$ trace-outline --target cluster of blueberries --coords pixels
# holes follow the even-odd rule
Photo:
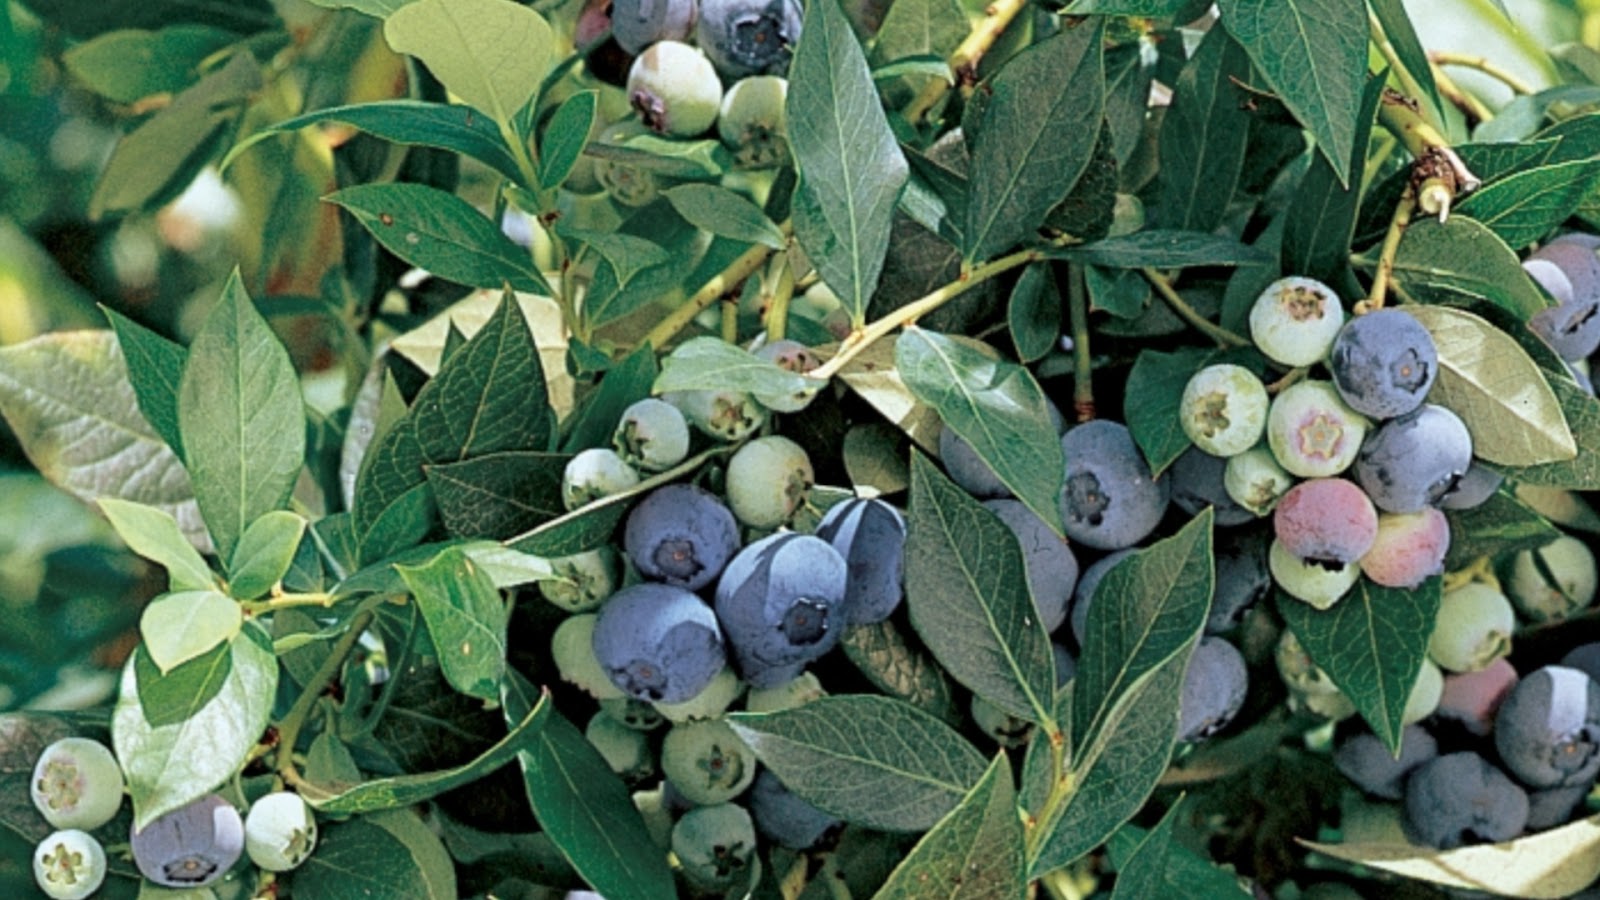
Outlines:
[[[200,888],[220,880],[245,855],[263,871],[282,872],[296,868],[312,854],[317,840],[316,820],[306,802],[296,793],[279,790],[256,799],[245,817],[221,795],[212,794],[154,819],[142,829],[130,829],[129,848],[138,871],[153,884],[173,888]],[[54,831],[38,844],[33,856],[34,879],[46,895],[57,900],[80,900],[98,891],[107,873],[107,856],[101,843],[91,832],[110,824],[123,806],[124,776],[111,750],[92,738],[68,737],[48,745],[38,757],[30,782],[33,804]]]

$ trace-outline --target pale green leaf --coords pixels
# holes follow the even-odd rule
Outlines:
[[[151,659],[164,674],[183,663],[200,656],[234,637],[243,624],[242,612],[237,602],[216,590],[188,590],[161,595],[149,603],[141,613],[140,630]]]
[[[874,896],[878,900],[1003,900],[1026,897],[1027,887],[1023,872],[1024,832],[1016,805],[1011,768],[1004,752],[997,754],[981,778],[964,799],[917,843]]]
[[[134,552],[161,565],[168,571],[171,589],[177,591],[210,589],[216,587],[216,577],[201,555],[196,551],[170,513],[158,508],[111,497],[101,497],[98,504],[118,533]]]
[[[505,127],[533,97],[551,68],[556,47],[555,36],[545,19],[532,9],[507,0],[419,0],[392,12],[385,22],[384,34],[393,50],[419,58],[452,94],[471,106],[485,111]]]
[[[284,510],[276,510],[264,514],[251,523],[242,536],[228,564],[229,593],[237,599],[255,599],[269,592],[287,573],[307,527],[307,521],[298,514]]]

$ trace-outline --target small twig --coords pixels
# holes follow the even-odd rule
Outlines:
[[[1354,312],[1358,315],[1382,308],[1386,301],[1398,248],[1405,229],[1417,204],[1416,195],[1412,189],[1408,187],[1395,209],[1385,236],[1368,297],[1355,305]]]
[[[1285,389],[1303,379],[1309,374],[1310,370],[1306,365],[1291,369],[1280,378],[1270,384],[1266,385],[1266,390],[1269,395],[1276,395]]]
[[[1430,63],[1436,86],[1443,97],[1461,110],[1469,124],[1488,122],[1494,118],[1494,114],[1483,101],[1460,87],[1439,65]]]
[[[1157,293],[1179,317],[1224,347],[1242,348],[1251,346],[1251,341],[1206,319],[1202,316],[1175,290],[1170,281],[1163,274],[1152,267],[1141,267],[1141,272]]]
[[[765,245],[757,244],[748,249],[659,322],[645,337],[641,344],[646,343],[659,350],[672,340],[704,310],[725,294],[733,290],[760,267],[774,251]],[[780,227],[787,238],[792,226],[787,220]]]
[[[1369,26],[1375,44],[1388,64],[1392,73],[1406,92],[1414,97],[1421,98],[1426,96],[1426,91],[1418,80],[1418,76],[1409,70],[1399,56],[1378,18],[1369,8],[1368,12]],[[1436,127],[1439,123],[1434,116],[1431,108],[1423,115]]]
[[[1080,423],[1090,421],[1096,417],[1096,406],[1093,388],[1090,336],[1088,321],[1088,305],[1085,281],[1086,276],[1081,266],[1072,264],[1069,268],[1068,297],[1069,326],[1073,342],[1074,364],[1074,406],[1077,419]]]
[[[1503,83],[1516,94],[1531,95],[1538,92],[1537,88],[1493,61],[1481,56],[1453,51],[1434,50],[1427,53],[1430,61],[1441,66],[1455,66],[1474,69]]]
[[[785,339],[789,307],[795,287],[793,268],[786,253],[774,261],[777,271],[773,273],[773,266],[769,266],[768,275],[763,284],[763,290],[768,292],[766,301],[763,305],[763,325],[768,343]]]
[[[1418,186],[1428,179],[1438,179],[1440,185],[1452,198],[1469,194],[1481,185],[1481,181],[1455,152],[1442,134],[1421,115],[1418,102],[1393,90],[1385,89],[1379,105],[1379,121],[1401,141],[1413,158],[1412,184]]]
[[[338,595],[324,592],[311,593],[284,593],[276,594],[269,599],[253,601],[240,601],[240,605],[247,616],[255,616],[278,610],[312,606],[324,608],[332,607],[338,599]]]
[[[299,734],[317,700],[338,675],[348,655],[375,617],[375,611],[367,610],[357,615],[351,622],[348,629],[330,651],[329,655],[307,683],[294,705],[279,724],[277,771],[284,782],[298,788],[308,785],[295,766],[294,753]]]
[[[949,57],[949,64],[957,80],[966,90],[976,83],[978,63],[1020,12],[1028,6],[1027,0],[996,0],[984,9],[985,16],[974,24],[970,33]],[[905,119],[914,125],[920,122],[947,93],[951,85],[943,79],[933,78],[905,110]]]

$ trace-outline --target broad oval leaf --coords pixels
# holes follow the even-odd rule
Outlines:
[[[1077,26],[1027,48],[1008,60],[986,87],[986,102],[968,106],[962,125],[970,143],[969,194],[962,233],[962,257],[969,265],[1006,250],[1031,234],[1043,223],[1046,213],[1066,196],[1089,163],[1099,132],[1104,108],[1105,86],[1101,24],[1097,21]]]
[[[138,685],[139,705],[148,724],[152,727],[181,723],[193,716],[221,691],[232,669],[233,649],[231,643],[221,645],[163,674],[143,647],[134,652],[135,677]]]
[[[593,90],[575,92],[561,104],[546,126],[540,148],[539,173],[539,186],[546,190],[553,190],[565,182],[581,155],[595,121],[598,92]]]
[[[556,38],[543,16],[529,8],[507,0],[418,0],[395,11],[385,21],[384,36],[395,51],[418,57],[448,90],[469,105],[488,112],[498,122],[508,127],[513,118],[535,95],[552,66]]]
[[[218,693],[192,716],[180,722],[152,727],[142,711],[134,660],[130,658],[123,671],[111,727],[114,749],[126,776],[134,807],[134,827],[143,828],[156,818],[214,791],[240,767],[268,724],[276,692],[279,667],[266,634],[253,624],[247,624],[232,642],[231,668]]]
[[[1059,535],[1063,530],[1059,505],[1065,465],[1045,394],[1027,369],[940,334],[910,326],[903,331],[895,345],[896,371],[913,394],[940,414],[944,424],[967,442],[1007,487]]]
[[[242,612],[237,602],[216,590],[190,590],[161,595],[147,605],[141,614],[140,631],[151,659],[163,674],[188,661],[204,654],[238,634],[243,622]]]
[[[18,344],[0,348],[0,410],[34,467],[53,483],[89,503],[107,496],[153,506],[172,515],[190,542],[203,552],[211,547],[196,504],[188,471],[141,414],[115,335],[108,330],[49,333]]]
[[[874,896],[876,900],[1001,900],[1026,897],[1027,882],[1024,876],[1023,830],[1016,804],[1011,768],[1004,752],[998,753],[970,793],[914,846]]]
[[[388,900],[456,900],[459,896],[454,865],[442,841],[410,810],[397,810],[330,824],[321,835],[316,850],[294,874],[295,895],[306,900],[343,900],[353,896],[382,897]]]
[[[1549,384],[1559,399],[1578,451],[1573,459],[1514,469],[1516,480],[1526,483],[1580,490],[1600,490],[1600,401],[1564,377],[1549,377]]]
[[[307,527],[306,518],[283,509],[261,515],[245,530],[229,562],[228,570],[230,595],[238,599],[255,599],[269,592],[288,572]]]
[[[1407,845],[1371,844],[1329,844],[1301,841],[1306,847],[1332,857],[1414,878],[1473,891],[1540,900],[1555,900],[1573,895],[1600,879],[1600,816],[1591,816],[1563,826],[1503,843],[1473,845],[1445,851]]]
[[[734,713],[725,719],[768,768],[797,795],[847,822],[881,830],[922,831],[932,827],[962,801],[984,775],[983,755],[948,725],[905,701],[873,695],[844,695],[825,697],[788,710],[762,714]]]
[[[1314,160],[1295,191],[1295,200],[1285,212],[1285,228],[1282,240],[1282,270],[1334,284],[1343,283],[1349,270],[1349,256],[1361,195],[1360,185],[1346,186],[1346,172],[1364,165],[1373,123],[1386,88],[1386,79],[1375,76],[1367,79],[1355,124],[1353,157],[1347,170],[1331,166],[1325,157]]]
[[[143,557],[157,563],[167,570],[171,590],[179,591],[212,589],[218,581],[206,561],[194,548],[170,513],[158,508],[111,497],[101,497],[97,502],[118,534],[131,550]]]
[[[1025,268],[1013,288],[1007,306],[1008,326],[1019,357],[1026,362],[1037,361],[1054,349],[1062,331],[1062,299],[1050,266],[1043,263],[1035,263]]]
[[[1534,168],[1514,174],[1486,186],[1466,197],[1456,209],[1457,213],[1477,220],[1496,234],[1511,248],[1523,247],[1539,239],[1570,217],[1591,192],[1600,173],[1600,164],[1591,159],[1582,159]]]
[[[1535,287],[1521,267],[1515,252],[1483,224],[1465,216],[1452,216],[1444,225],[1432,219],[1417,220],[1406,228],[1394,261],[1394,277],[1400,286],[1422,298],[1441,303],[1485,299],[1510,312],[1521,322],[1554,303]]]
[[[896,204],[909,175],[909,167],[890,128],[864,54],[847,17],[836,0],[817,0],[806,4],[802,32],[790,66],[786,111],[790,148],[801,179],[793,201],[792,220],[797,241],[824,280],[842,300],[853,323],[859,325],[881,274]]]
[[[1218,0],[1223,25],[1247,51],[1255,65],[1275,93],[1314,137],[1319,151],[1335,169],[1344,185],[1351,181],[1350,165],[1363,84],[1367,69],[1368,22],[1364,0]]]
[[[1128,376],[1123,412],[1130,431],[1150,466],[1152,473],[1158,476],[1193,443],[1183,429],[1179,413],[1184,389],[1192,376],[1215,359],[1217,351],[1194,348],[1186,348],[1170,353],[1149,349],[1141,350]]]
[[[1242,244],[1233,239],[1202,232],[1158,229],[1149,229],[1130,234],[1106,238],[1092,243],[1051,250],[1050,255],[1112,268],[1177,268],[1195,266],[1267,265],[1275,261],[1273,255],[1262,249]]]
[[[1054,683],[1052,651],[1029,592],[1021,549],[1013,533],[978,502],[946,478],[924,455],[914,452],[911,469],[911,494],[905,562],[905,588],[911,623],[928,648],[954,679],[1014,716],[1041,723],[1051,723]]]
[[[770,396],[785,396],[818,390],[822,382],[782,368],[739,347],[715,337],[697,337],[683,343],[661,361],[661,371],[651,388],[654,394],[690,390],[730,390]]]
[[[1394,752],[1399,753],[1404,709],[1426,655],[1440,600],[1440,578],[1432,577],[1417,588],[1407,590],[1382,587],[1363,578],[1329,610],[1320,610],[1280,593],[1278,608],[1290,629],[1312,659],[1357,708],[1374,732]]]
[[[409,263],[448,280],[475,287],[500,288],[508,284],[514,289],[548,295],[552,292],[527,252],[504,235],[494,223],[456,195],[423,184],[377,183],[348,187],[323,198],[347,210],[389,251]]]
[[[1579,451],[1559,401],[1540,368],[1515,340],[1477,315],[1455,308],[1439,306],[1406,307],[1431,332],[1438,350],[1439,372],[1428,401],[1448,407],[1462,419],[1472,436],[1474,456],[1502,465],[1527,466],[1574,459]]]
[[[1184,230],[1208,231],[1220,224],[1242,173],[1249,133],[1250,115],[1241,103],[1239,83],[1249,83],[1250,61],[1243,48],[1223,29],[1211,28],[1179,74],[1173,89],[1173,98],[1160,131],[1159,203],[1153,211],[1153,219],[1163,227]]]
[[[572,456],[531,451],[506,451],[459,462],[425,466],[424,470],[446,529],[453,537],[503,539],[526,531],[566,514],[561,492],[565,466]]]
[[[421,566],[394,566],[420,608],[444,675],[451,685],[463,693],[489,700],[497,700],[506,660],[506,632],[510,609],[489,576],[458,548],[449,548]]]
[[[784,234],[759,207],[743,196],[723,187],[700,183],[690,183],[667,189],[664,194],[678,214],[695,226],[716,235],[736,240],[757,243],[775,250],[782,250],[787,242]]]
[[[600,754],[573,724],[552,709],[546,714],[532,746],[518,753],[528,797],[540,826],[576,871],[597,891],[610,900],[661,900],[677,896],[665,853],[650,851],[655,845],[627,789]],[[537,703],[548,710],[550,706],[520,674],[511,670],[502,689],[502,706],[508,723],[526,717]]]

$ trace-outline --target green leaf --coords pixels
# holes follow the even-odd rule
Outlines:
[[[885,115],[865,57],[846,16],[836,0],[817,0],[806,5],[802,31],[790,67],[786,111],[789,143],[800,179],[793,201],[792,218],[796,239],[827,285],[840,297],[853,323],[860,324],[881,274],[896,204],[910,172]]]
[[[1363,84],[1367,68],[1368,22],[1364,0],[1219,0],[1222,24],[1248,52],[1255,66],[1279,98],[1314,137],[1319,150],[1339,175],[1341,184],[1349,184]]]
[[[567,433],[560,445],[564,452],[574,453],[592,447],[607,445],[624,410],[633,403],[650,395],[650,389],[658,374],[658,366],[653,348],[645,343],[602,374],[598,388],[591,393],[567,425]]]
[[[925,456],[914,452],[911,471],[911,496],[905,557],[905,588],[911,623],[929,649],[953,678],[1010,714],[1033,722],[1050,723],[1054,679],[1052,651],[1029,592],[1021,549],[1013,533],[978,502],[945,478]]]
[[[904,701],[866,694],[829,696],[784,711],[758,714],[732,713],[725,718],[740,738],[779,779],[800,797],[849,823],[882,830],[919,832],[930,828],[962,801],[984,774],[983,756],[948,725]]]
[[[1531,283],[1515,253],[1485,225],[1464,216],[1454,215],[1443,225],[1432,219],[1414,221],[1405,231],[1394,262],[1394,277],[1399,285],[1422,299],[1437,303],[1460,303],[1462,299],[1487,300],[1508,311],[1522,321],[1554,304]]]
[[[759,207],[741,195],[720,186],[700,183],[690,183],[671,188],[663,192],[673,207],[686,221],[712,234],[736,240],[759,243],[775,250],[782,250],[787,244],[787,238]]]
[[[970,31],[965,11],[957,0],[901,0],[890,5],[874,37],[871,58],[875,64],[891,63],[898,60],[930,56],[936,58],[949,69],[944,61],[959,45]]]
[[[110,497],[101,497],[98,504],[116,531],[134,552],[160,565],[168,571],[171,591],[215,589],[218,580],[204,559],[194,548],[170,513],[158,508]]]
[[[968,264],[988,259],[1022,241],[1043,223],[1046,213],[1066,196],[1089,162],[1099,133],[1106,94],[1099,22],[1069,30],[1031,46],[1010,59],[987,84],[987,101],[981,107],[970,105],[962,123],[971,147],[970,190],[962,233],[962,256]]]
[[[684,342],[662,361],[662,369],[652,388],[654,394],[700,389],[737,391],[774,396],[816,391],[821,383],[798,373],[786,370],[739,347],[714,337],[697,337]]]
[[[1175,839],[1173,832],[1181,822],[1180,813],[1184,804],[1181,798],[1168,809],[1155,828],[1147,832],[1130,825],[1118,830],[1110,847],[1113,860],[1118,860],[1118,876],[1110,900],[1159,900],[1167,897],[1182,896],[1199,900],[1239,900],[1252,896],[1251,891],[1242,885],[1240,878],[1215,866]],[[1119,845],[1133,845],[1128,851],[1119,854]]]
[[[417,0],[389,14],[384,27],[385,37],[394,51],[418,57],[447,89],[468,105],[488,112],[500,125],[509,126],[516,114],[535,96],[540,85],[553,66],[556,41],[550,26],[536,11],[507,0]]]
[[[1273,263],[1274,258],[1261,249],[1241,244],[1233,239],[1200,232],[1156,230],[1152,229],[1105,239],[1088,244],[1052,250],[1050,255],[1112,268],[1136,268],[1148,266],[1158,268],[1177,268],[1195,266],[1266,265]]]
[[[519,752],[530,746],[547,721],[551,711],[547,693],[518,721],[510,723],[511,730],[503,739],[467,763],[440,771],[372,779],[331,797],[309,795],[305,798],[316,810],[333,815],[363,814],[381,810],[403,808],[432,798],[444,792],[483,778],[513,760]]]
[[[251,523],[242,536],[228,564],[228,589],[233,597],[247,600],[259,598],[274,588],[289,570],[307,527],[307,521],[300,515],[283,509],[264,514]]]
[[[153,94],[179,92],[197,80],[199,67],[205,58],[238,40],[238,34],[202,25],[173,25],[155,30],[125,29],[106,32],[66,50],[61,58],[68,71],[91,90],[115,102],[128,104]]]
[[[0,349],[0,412],[35,468],[48,480],[89,504],[108,496],[151,506],[171,514],[187,537],[198,549],[210,548],[194,498],[188,472],[171,449],[142,417],[116,337],[109,330],[50,333]]]
[[[118,141],[99,178],[88,211],[94,220],[139,211],[176,197],[212,157],[229,125],[236,119],[251,95],[262,87],[261,68],[249,52],[237,52],[224,67],[208,75]]]
[[[958,725],[964,717],[957,709],[949,682],[937,664],[922,647],[913,645],[892,620],[851,627],[840,640],[840,645],[848,658],[874,686],[885,693],[905,701],[949,724]]]
[[[1575,460],[1578,449],[1556,394],[1537,365],[1515,340],[1482,318],[1463,310],[1440,306],[1407,307],[1432,335],[1438,351],[1439,372],[1428,399],[1457,413],[1472,435],[1474,455],[1490,462],[1514,466]]]
[[[402,7],[415,0],[307,0],[317,6],[332,9],[352,9],[369,16],[380,19],[384,19]]]
[[[447,531],[456,538],[503,539],[535,528],[566,513],[562,497],[562,483],[565,466],[572,456],[531,451],[506,451],[455,463],[425,466],[425,471]]]
[[[1543,547],[1560,537],[1562,533],[1543,516],[1516,497],[1504,492],[1496,492],[1479,506],[1464,510],[1445,510],[1450,530],[1450,543],[1445,570],[1452,571],[1464,567],[1481,555],[1497,556]]]
[[[447,682],[463,693],[488,700],[497,699],[506,661],[506,632],[510,609],[489,576],[456,548],[451,547],[421,566],[395,566],[421,610]]]
[[[1339,283],[1348,273],[1350,249],[1360,202],[1360,185],[1345,186],[1345,173],[1364,165],[1373,122],[1385,88],[1385,78],[1368,78],[1355,124],[1353,157],[1349,161],[1349,168],[1338,168],[1329,164],[1325,155],[1314,159],[1295,192],[1294,201],[1287,210],[1281,249],[1283,270],[1318,279],[1331,284]]]
[[[145,607],[140,618],[140,630],[151,659],[164,674],[179,665],[193,659],[230,640],[239,632],[243,622],[242,611],[237,602],[216,590],[190,590],[164,594],[156,598]]]
[[[1440,600],[1440,579],[1434,576],[1415,589],[1387,589],[1363,578],[1329,610],[1322,611],[1285,595],[1279,596],[1278,607],[1285,621],[1315,663],[1354,704],[1373,731],[1395,753],[1399,752],[1402,730],[1402,715],[1427,651]]]
[[[268,0],[29,0],[28,5],[33,13],[80,39],[119,29],[156,29],[184,23],[198,23],[244,35],[253,35],[265,29],[281,26]]]
[[[1511,469],[1517,480],[1526,483],[1582,490],[1600,490],[1600,401],[1565,378],[1546,378],[1558,399],[1578,450],[1574,459]]]
[[[178,396],[182,373],[187,357],[187,349],[107,307],[101,306],[116,335],[141,412],[146,420],[181,460],[183,452],[178,414]]]
[[[938,333],[908,326],[895,344],[895,367],[912,394],[938,412],[945,425],[966,441],[1009,489],[1059,535],[1062,531],[1059,504],[1064,468],[1059,439],[1049,419],[1048,403],[1040,387],[1026,369]]]
[[[610,900],[660,900],[677,896],[665,854],[647,850],[655,846],[625,786],[580,731],[553,709],[538,732],[535,746],[519,753],[527,795],[542,829],[587,883]],[[519,674],[512,670],[502,688],[502,703],[507,722],[525,717],[535,704],[534,688]]]
[[[1037,263],[1026,267],[1013,288],[1007,308],[1009,329],[1020,358],[1026,362],[1036,361],[1053,350],[1062,330],[1061,312],[1062,300],[1051,269],[1047,264]]]
[[[1169,17],[1192,5],[1192,0],[1076,0],[1065,12],[1074,15],[1104,15]]]
[[[192,344],[180,384],[178,409],[187,466],[193,478],[199,508],[221,555],[227,559],[246,527],[260,515],[282,507],[289,498],[305,458],[305,415],[298,375],[286,351],[245,292],[236,269]]]
[[[1443,109],[1430,62],[1405,7],[1403,0],[1369,0],[1369,5],[1405,70],[1422,86],[1425,96],[1412,99],[1427,102],[1439,116],[1433,121],[1443,121]],[[1365,143],[1357,139],[1355,146],[1359,152]]]
[[[1250,61],[1243,48],[1222,29],[1211,29],[1177,77],[1170,106],[1159,133],[1160,154],[1159,203],[1152,212],[1154,221],[1162,227],[1180,230],[1208,231],[1220,224],[1243,171],[1250,116],[1240,101],[1242,93],[1238,85],[1249,82]]]
[[[237,771],[268,725],[276,692],[278,664],[265,633],[255,624],[247,624],[232,642],[232,666],[219,692],[193,715],[180,722],[152,727],[142,711],[133,658],[124,667],[111,726],[115,754],[124,769],[133,803],[135,828],[143,828],[156,818],[212,792]]]
[[[596,117],[598,91],[585,90],[574,93],[564,101],[551,118],[545,129],[540,149],[539,172],[539,186],[546,190],[553,190],[565,182],[581,155]]]
[[[719,140],[705,139],[692,141],[659,136],[651,133],[631,135],[616,143],[592,142],[585,147],[584,153],[597,158],[610,160],[643,169],[651,173],[670,178],[694,180],[716,179],[733,168],[733,158]]]
[[[488,115],[470,106],[403,99],[348,105],[313,111],[269,126],[236,143],[224,157],[219,167],[224,171],[244,152],[269,137],[326,122],[337,122],[397,144],[430,147],[451,151],[480,161],[515,183],[521,183],[522,175],[498,128]]]
[[[968,795],[920,840],[875,894],[876,900],[924,900],[939,898],[950,900],[999,900],[1025,897],[1027,886],[1024,876],[1023,829],[1017,810],[1011,768],[1004,752],[998,754]]]
[[[1576,212],[1579,206],[1595,187],[1600,171],[1600,164],[1591,158],[1538,167],[1511,175],[1470,194],[1456,209],[1457,214],[1475,219],[1491,230],[1510,247],[1523,247],[1537,241]]]
[[[133,661],[138,692],[138,702],[146,722],[153,728],[184,722],[195,715],[221,691],[231,673],[234,654],[232,644],[219,645],[163,674],[143,647],[136,648]]]
[[[496,225],[456,195],[422,184],[380,183],[348,187],[323,198],[349,211],[385,248],[410,264],[421,267],[442,278],[470,286],[497,289],[509,284],[515,290],[551,295],[551,290],[527,253],[505,236]]]
[[[671,261],[669,253],[655,242],[635,235],[617,232],[587,230],[558,225],[557,230],[561,236],[583,244],[597,253],[609,264],[619,287],[625,288],[643,271],[662,266]]]
[[[1171,354],[1149,349],[1141,350],[1128,376],[1123,412],[1125,421],[1151,468],[1153,474],[1158,476],[1192,444],[1182,427],[1179,413],[1183,392],[1190,377],[1216,359],[1217,351],[1186,347]]]
[[[1138,318],[1145,310],[1152,297],[1152,290],[1149,282],[1138,269],[1110,269],[1090,264],[1083,267],[1085,282],[1089,297],[1090,309],[1104,311],[1120,319],[1133,320]],[[1253,267],[1242,271],[1264,271],[1266,267]]]
[[[453,864],[441,840],[410,810],[396,810],[329,824],[322,832],[316,850],[293,875],[295,896],[304,900],[344,900],[353,896],[382,897],[388,900],[457,900],[459,894]]]

